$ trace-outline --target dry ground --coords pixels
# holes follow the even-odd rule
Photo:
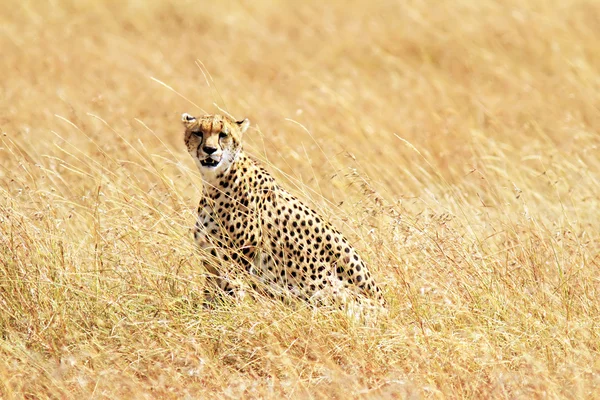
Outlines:
[[[594,0],[494,0],[295,2],[245,1],[164,3],[141,1],[7,1],[0,3],[0,395],[6,398],[465,398],[600,398],[600,182],[600,4]],[[254,123],[247,136],[247,151],[264,160],[287,187],[328,216],[359,248],[383,287],[391,308],[389,315],[370,325],[361,325],[334,310],[313,311],[257,299],[204,311],[198,304],[204,281],[190,233],[202,182],[183,146],[180,113],[218,112],[218,107]]]

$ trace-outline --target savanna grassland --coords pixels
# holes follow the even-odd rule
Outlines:
[[[139,1],[5,1],[0,6],[0,398],[35,398],[412,398],[600,398],[600,3],[593,0],[306,1],[302,2],[243,1],[166,3]],[[191,233],[202,181],[182,142],[181,113],[214,113],[220,110],[253,122],[245,137],[247,152],[263,161],[284,186],[325,215],[359,249],[384,291],[390,313],[365,325],[337,310],[285,305],[259,297],[207,309],[201,306],[204,275]]]

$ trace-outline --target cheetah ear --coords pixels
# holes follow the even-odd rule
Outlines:
[[[185,113],[183,113],[181,118],[183,125],[187,128],[189,128],[196,120],[196,118],[189,114]]]
[[[250,125],[250,123],[249,119],[246,118],[245,120],[235,122],[239,125],[242,134],[247,130]]]

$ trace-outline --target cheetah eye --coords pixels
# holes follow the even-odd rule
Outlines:
[[[228,136],[227,133],[223,132],[221,132],[220,131],[219,136],[220,139],[225,138]]]
[[[203,135],[202,131],[193,131],[192,133],[196,136],[201,138]]]

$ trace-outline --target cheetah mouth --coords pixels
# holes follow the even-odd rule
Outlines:
[[[220,160],[216,160],[212,158],[208,157],[203,160],[200,161],[200,164],[205,167],[209,167],[213,168],[215,167],[219,164]]]

